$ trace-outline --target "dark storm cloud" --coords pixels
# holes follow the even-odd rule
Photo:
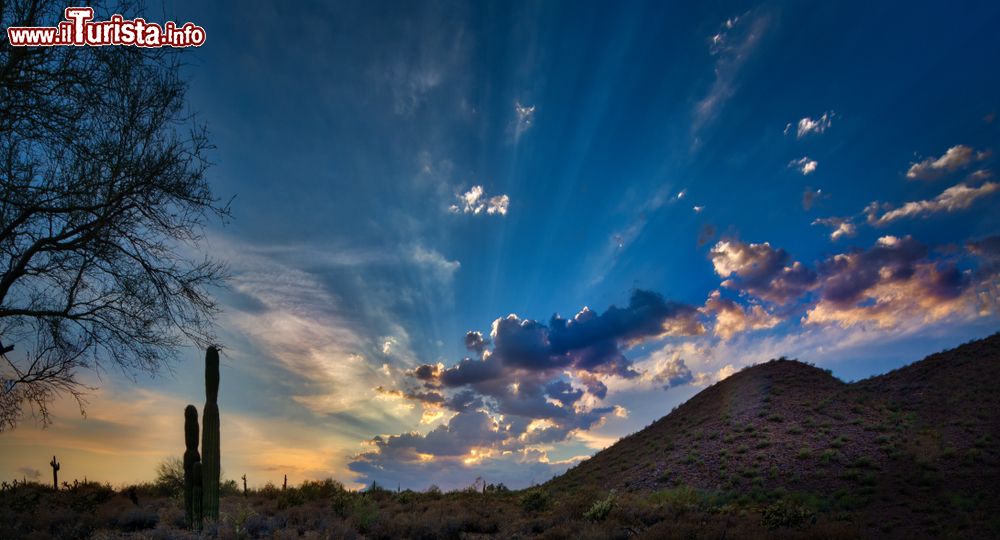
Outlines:
[[[436,379],[440,373],[440,369],[438,365],[422,364],[407,374],[422,381],[431,381]]]
[[[980,261],[980,274],[992,274],[1000,272],[1000,235],[988,237],[977,241],[969,242],[966,246],[967,250]]]
[[[698,319],[698,311],[694,307],[666,300],[658,293],[638,290],[634,291],[627,307],[610,306],[602,315],[584,307],[572,320],[553,315],[548,325],[529,319],[522,319],[513,314],[494,321],[492,337],[493,349],[480,360],[467,358],[440,373],[440,382],[449,387],[473,385],[504,377],[514,370],[543,372],[570,368],[586,372],[620,376],[628,378],[638,375],[622,352],[622,348],[665,335],[698,335],[705,331]]]
[[[560,402],[563,406],[567,406],[571,405],[580,399],[583,395],[584,391],[580,389],[575,389],[568,383],[561,380],[550,382],[546,387],[546,391],[548,396]]]
[[[821,263],[819,269],[822,276],[821,296],[825,300],[840,304],[850,304],[858,301],[867,290],[879,283],[904,281],[912,277],[915,272],[917,263],[926,257],[928,251],[926,246],[908,236],[901,239],[893,237],[882,237],[875,246],[866,250],[855,250],[851,252],[834,256]]]
[[[487,341],[481,332],[475,331],[470,331],[465,334],[464,343],[467,349],[482,355],[487,345]]]

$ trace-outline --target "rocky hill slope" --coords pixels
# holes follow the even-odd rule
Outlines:
[[[849,384],[834,378],[829,372],[798,361],[782,359],[751,367],[711,386],[648,427],[625,438],[547,484],[554,492],[596,488],[630,491],[650,491],[681,486],[753,496],[774,491],[807,494],[818,506],[846,512],[864,512],[869,525],[895,531],[932,532],[936,530],[999,530],[1000,441],[1000,333],[875,377]]]

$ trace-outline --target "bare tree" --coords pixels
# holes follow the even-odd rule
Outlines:
[[[74,396],[83,412],[83,396],[88,389],[79,379],[80,370],[120,369],[124,374],[155,373],[165,366],[186,342],[204,346],[212,341],[211,325],[218,308],[208,290],[223,280],[227,269],[221,264],[195,253],[208,217],[228,217],[228,207],[213,197],[205,177],[209,144],[204,127],[184,111],[185,85],[176,51],[127,47],[11,47],[4,36],[0,53],[0,306],[0,340],[3,348],[15,346],[0,362],[0,431],[13,429],[28,413],[44,424],[50,423],[49,406],[58,395]],[[0,26],[50,26],[60,19],[64,4],[42,0],[0,1]]]

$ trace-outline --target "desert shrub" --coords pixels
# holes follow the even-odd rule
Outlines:
[[[784,420],[782,416],[778,414],[773,414],[768,417],[768,421],[776,423],[780,423]]]
[[[365,534],[371,530],[379,518],[379,508],[376,502],[366,497],[357,497],[348,520],[353,523],[355,527],[360,533]]]
[[[183,462],[179,457],[173,456],[162,460],[156,467],[156,479],[155,483],[159,495],[174,497],[179,497],[183,495],[184,483],[184,467]]]
[[[120,513],[112,517],[110,521],[111,526],[126,532],[131,532],[154,528],[157,524],[159,520],[158,514],[150,509],[138,507],[134,507],[126,509]]]
[[[302,493],[297,489],[292,488],[281,491],[278,495],[277,506],[279,510],[289,509],[288,508],[296,506],[300,506],[306,502],[306,500]]]
[[[616,498],[616,493],[613,489],[606,498],[594,502],[594,503],[588,511],[584,513],[584,518],[593,521],[603,521],[615,506]]]
[[[808,459],[812,457],[812,450],[807,447],[803,447],[798,450],[797,457],[799,459]]]
[[[547,510],[551,503],[549,495],[543,490],[539,488],[534,488],[529,490],[528,490],[521,496],[520,501],[521,507],[527,512],[537,512]]]
[[[342,484],[330,478],[318,481],[305,480],[299,487],[295,488],[300,493],[302,498],[307,501],[312,501],[324,499],[328,499],[341,492],[345,491]]]
[[[820,457],[821,463],[828,464],[832,462],[839,462],[840,458],[840,454],[837,450],[831,449],[826,449]]]
[[[799,527],[816,521],[816,516],[815,512],[803,505],[785,500],[781,500],[764,507],[761,512],[761,521],[763,525],[769,529],[775,529],[783,527]]]
[[[678,487],[656,491],[649,496],[649,500],[652,504],[668,506],[676,508],[685,508],[694,507],[700,504],[702,498],[700,493],[695,488],[684,485]]]
[[[256,512],[247,504],[239,504],[233,512],[226,514],[221,517],[225,525],[229,528],[236,539],[241,540],[249,537],[251,533],[248,526],[256,516]]]
[[[853,462],[852,466],[859,468],[871,468],[875,465],[873,461],[870,457],[866,456],[860,456]]]

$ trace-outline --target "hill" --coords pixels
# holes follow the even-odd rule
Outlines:
[[[645,429],[624,438],[546,485],[554,493],[596,488],[638,492],[689,486],[701,490],[738,493],[764,498],[773,493],[805,493],[819,509],[863,514],[861,529],[926,534],[947,530],[998,531],[1000,507],[996,486],[1000,478],[1000,454],[995,443],[1000,437],[1000,333],[935,355],[886,374],[849,384],[834,378],[829,372],[798,361],[781,359],[750,367],[708,388]]]

